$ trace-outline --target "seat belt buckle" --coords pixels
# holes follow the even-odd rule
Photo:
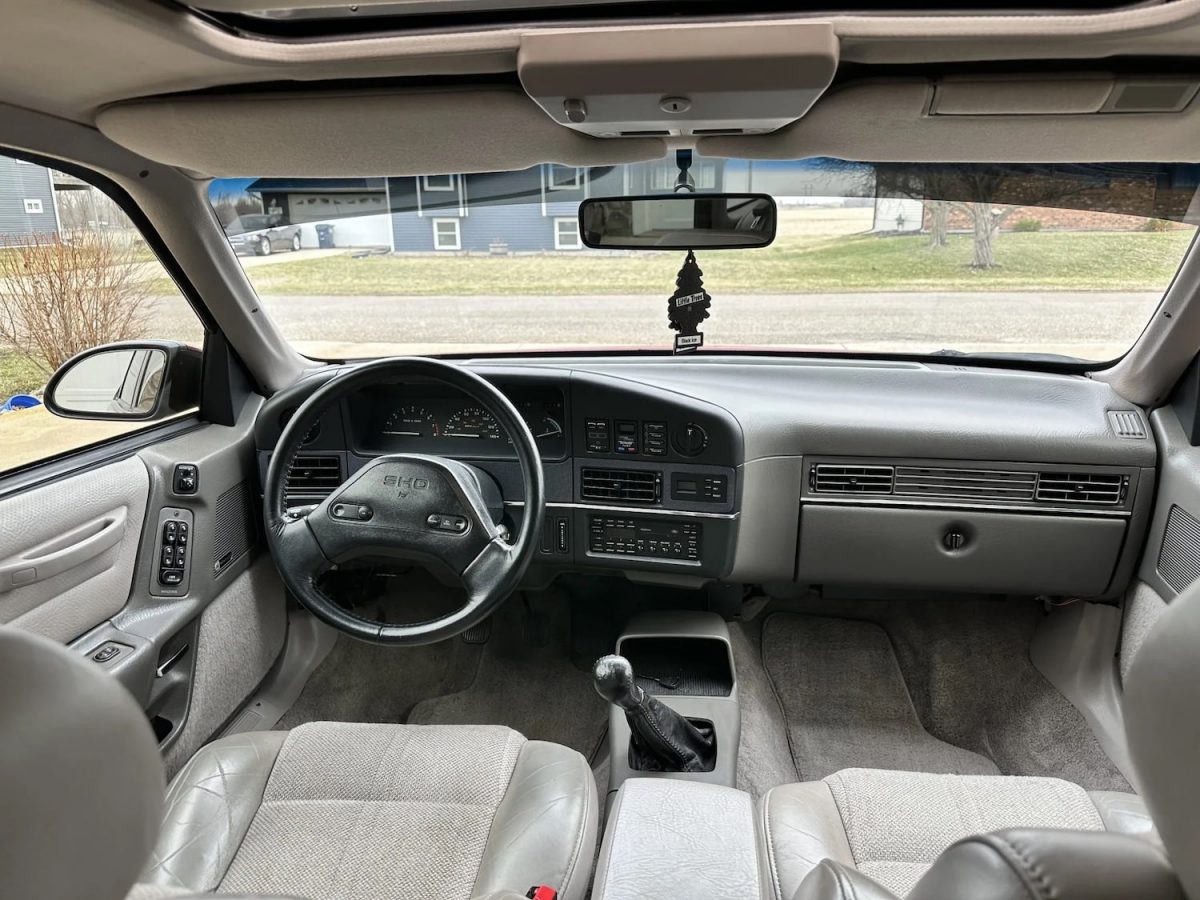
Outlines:
[[[558,894],[557,890],[549,886],[543,885],[530,887],[525,896],[529,900],[557,900]]]

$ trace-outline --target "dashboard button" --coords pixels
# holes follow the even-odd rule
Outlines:
[[[676,448],[680,453],[686,456],[696,456],[706,448],[708,441],[708,435],[704,428],[698,424],[690,422],[674,430],[673,441]]]

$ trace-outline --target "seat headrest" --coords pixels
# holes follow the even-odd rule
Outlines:
[[[87,897],[96,900],[120,900],[125,897],[148,858],[160,825],[165,777],[157,743],[145,715],[125,689],[97,665],[61,645],[14,628],[0,627],[0,810],[0,897]]]
[[[1148,808],[1187,895],[1193,899],[1200,896],[1200,806],[1200,769],[1197,765],[1197,750],[1200,746],[1200,581],[1172,601],[1139,649],[1125,684],[1125,714],[1127,739]]]

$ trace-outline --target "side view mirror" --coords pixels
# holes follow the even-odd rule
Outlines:
[[[50,379],[44,394],[44,402],[49,411],[60,417],[99,420],[155,421],[197,408],[200,400],[202,353],[192,346],[168,341],[129,341],[103,345],[80,353],[62,365]]]

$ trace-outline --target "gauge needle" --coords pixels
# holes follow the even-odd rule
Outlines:
[[[387,431],[382,432],[387,435],[398,436],[422,436],[422,433],[418,431],[392,431]]]
[[[482,437],[482,435],[476,434],[460,433],[448,432],[445,436],[460,438],[470,438],[474,439]]]

